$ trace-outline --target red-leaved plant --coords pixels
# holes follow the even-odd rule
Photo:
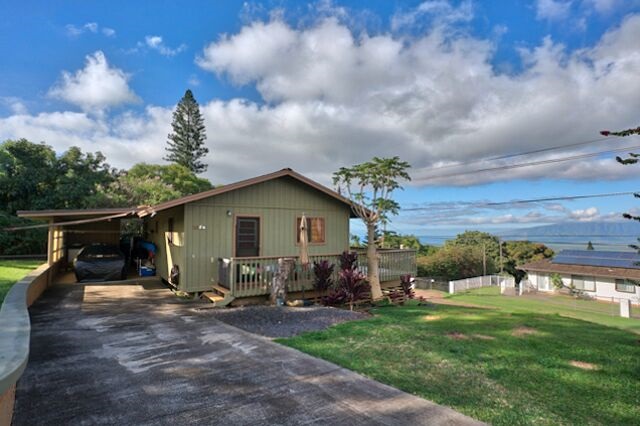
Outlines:
[[[326,291],[334,285],[333,276],[335,265],[326,260],[322,260],[318,262],[313,261],[313,266],[314,278],[313,283],[314,289],[324,294]]]
[[[351,310],[353,310],[354,303],[358,301],[369,297],[371,289],[365,275],[354,269],[343,269],[339,274],[339,288],[344,294]]]
[[[356,252],[343,251],[339,258],[340,269],[343,271],[346,270],[355,270],[357,266],[357,260],[358,256]]]

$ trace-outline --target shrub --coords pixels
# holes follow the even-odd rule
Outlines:
[[[356,252],[343,251],[339,258],[340,268],[342,270],[355,270],[357,266],[357,260],[358,256]]]
[[[319,262],[313,262],[314,281],[313,282],[314,289],[321,292],[326,292],[329,288],[333,287],[334,283],[332,276],[335,268],[335,265],[326,260],[322,260]]]
[[[345,269],[340,271],[339,284],[339,290],[343,291],[346,297],[346,302],[349,303],[350,310],[353,310],[354,303],[360,300],[370,297],[370,291],[371,289],[369,284],[366,280],[366,276],[360,272],[354,269]]]

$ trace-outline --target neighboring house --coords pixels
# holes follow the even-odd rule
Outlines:
[[[300,219],[304,214],[308,221],[309,254],[312,261],[326,259],[336,263],[341,252],[349,249],[349,220],[354,217],[351,200],[289,169],[284,169],[277,172],[242,181],[156,205],[131,209],[107,210],[110,215],[123,215],[106,221],[92,222],[51,228],[54,235],[65,234],[65,241],[73,240],[79,226],[87,233],[93,226],[100,230],[93,242],[100,242],[98,236],[112,236],[121,230],[119,221],[136,216],[144,220],[147,238],[158,246],[156,261],[157,275],[184,292],[193,293],[214,291],[228,303],[239,297],[263,297],[267,294],[279,257],[297,257],[300,249],[298,244]],[[397,282],[402,274],[415,274],[415,250],[393,250],[380,252],[380,268],[381,282]],[[87,215],[80,215],[81,211],[73,211],[74,216],[67,215],[68,211],[19,212],[19,216],[45,219],[55,223],[94,217],[100,214],[100,210],[87,210]],[[293,292],[311,290],[311,269],[298,267],[291,276],[288,288]],[[172,279],[171,270],[179,270],[179,277]]]
[[[593,298],[611,301],[617,301],[621,299],[627,299],[636,304],[640,303],[640,286],[636,285],[640,280],[640,257],[637,253],[623,252],[613,252],[589,250],[563,250],[551,260],[547,259],[528,263],[518,268],[527,272],[530,285],[539,291],[546,292],[555,291],[551,276],[557,274],[561,275],[564,286],[574,288]]]

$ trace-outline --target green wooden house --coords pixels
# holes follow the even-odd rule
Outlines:
[[[212,300],[221,305],[264,299],[269,292],[279,257],[298,257],[300,250],[298,239],[301,216],[305,216],[307,221],[310,261],[325,259],[337,264],[340,253],[349,249],[349,220],[355,217],[350,200],[290,169],[284,169],[273,173],[234,183],[153,206],[124,209],[98,209],[83,211],[55,211],[21,212],[21,216],[48,220],[51,224],[50,234],[60,236],[58,246],[64,246],[79,235],[91,236],[94,240],[86,242],[108,242],[102,237],[117,235],[120,228],[119,221],[136,216],[144,220],[147,238],[157,244],[158,250],[155,261],[157,276],[184,292],[192,294],[207,292]],[[415,252],[407,250],[386,250],[380,252],[380,278],[383,285],[397,283],[402,274],[416,274]],[[289,294],[312,290],[312,270],[298,265],[287,282]],[[360,264],[366,264],[366,253],[361,253]],[[50,251],[56,249],[50,237]]]

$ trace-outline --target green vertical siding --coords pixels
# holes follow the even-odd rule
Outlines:
[[[180,272],[180,282],[179,288],[184,290],[188,277],[188,270],[185,263],[186,241],[189,236],[185,233],[184,218],[184,206],[180,206],[164,211],[160,212],[154,217],[149,219],[147,227],[149,239],[155,243],[158,248],[158,252],[156,258],[156,274],[169,282],[171,268],[174,264],[178,265]],[[174,225],[173,240],[172,244],[169,243],[169,218],[173,218]]]
[[[185,205],[186,253],[186,269],[190,272],[184,291],[202,291],[210,288],[217,279],[217,258],[222,257],[234,257],[234,226],[236,216],[260,216],[261,244],[260,256],[296,256],[299,250],[296,244],[296,218],[304,214],[309,217],[325,217],[325,244],[310,246],[309,252],[313,255],[340,253],[349,247],[349,226],[350,208],[345,204],[290,177],[283,177]]]

